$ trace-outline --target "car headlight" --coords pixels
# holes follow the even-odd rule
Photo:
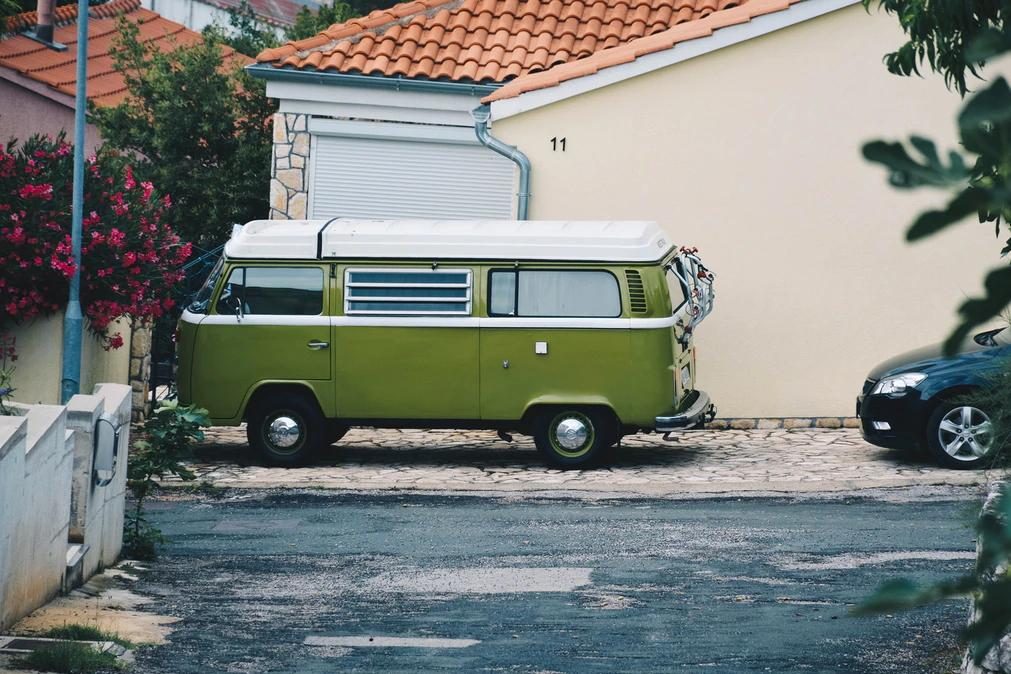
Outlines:
[[[914,388],[928,376],[922,373],[906,373],[883,378],[876,384],[871,392],[872,395],[877,394],[887,395],[896,398],[905,395],[909,388]]]

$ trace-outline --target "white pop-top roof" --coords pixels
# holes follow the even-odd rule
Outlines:
[[[339,218],[331,220],[276,221],[260,220],[236,227],[225,247],[225,255],[230,258],[275,259],[365,258],[464,259],[647,262],[659,260],[672,248],[672,243],[656,223],[648,221],[563,221],[365,220]]]

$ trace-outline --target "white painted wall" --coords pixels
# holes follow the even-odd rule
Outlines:
[[[696,246],[717,275],[717,308],[697,332],[699,386],[712,394],[722,417],[849,416],[868,369],[889,356],[945,337],[954,324],[956,307],[967,296],[979,293],[984,271],[1001,263],[992,227],[968,223],[928,242],[907,245],[903,234],[916,214],[945,200],[937,191],[900,192],[887,185],[885,172],[860,157],[860,145],[873,138],[907,138],[912,132],[934,137],[954,147],[957,96],[946,90],[941,77],[901,78],[886,73],[881,57],[904,40],[895,18],[867,12],[858,4],[743,43],[495,122],[492,133],[527,153],[532,163],[532,219],[655,219],[680,243]],[[566,138],[566,152],[552,150],[551,138]]]
[[[51,316],[40,318],[11,328],[7,332],[15,337],[18,356],[13,384],[16,389],[13,398],[18,402],[26,404],[57,404],[60,400],[62,375],[63,333],[63,310]],[[128,319],[120,319],[114,323],[110,330],[110,335],[118,332],[124,337],[124,345],[118,349],[106,351],[98,340],[85,330],[82,345],[81,391],[90,391],[100,382],[129,383],[129,365],[131,345],[131,327]]]
[[[33,405],[23,417],[0,416],[0,632],[56,595],[63,585],[70,539],[88,546],[83,565],[84,580],[98,570],[115,562],[121,552],[124,512],[131,395],[130,386],[111,384],[98,385],[94,395],[75,395],[69,406]],[[120,439],[120,460],[113,483],[105,487],[94,487],[91,470],[94,422],[103,415],[122,427]]]
[[[69,527],[73,445],[66,433],[66,408],[58,406],[41,405],[33,407],[24,418],[0,417],[0,631],[58,594],[61,587],[66,564],[67,540]]]
[[[229,28],[229,16],[227,11],[210,4],[196,0],[141,0],[141,5],[145,8],[158,13],[165,18],[181,24],[194,31],[201,32],[205,27],[216,24],[224,28]],[[273,29],[279,38],[283,37],[283,31],[275,26],[268,26],[262,23],[262,27]]]
[[[74,431],[73,481],[69,541],[87,546],[83,566],[83,577],[87,578],[102,569],[112,565],[118,558],[122,548],[131,408],[132,387],[120,384],[98,384],[93,395],[78,395],[73,397],[68,405],[67,428]],[[118,446],[119,462],[112,484],[97,487],[93,478],[94,432],[99,418],[104,418],[121,429]]]

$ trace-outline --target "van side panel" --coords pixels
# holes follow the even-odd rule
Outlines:
[[[243,412],[241,405],[262,382],[308,382],[314,390],[318,387],[317,397],[327,415],[327,398],[332,401],[329,352],[308,349],[307,344],[313,340],[326,341],[331,333],[326,316],[316,325],[281,325],[255,324],[249,319],[239,322],[233,317],[209,316],[197,329],[192,370],[193,390],[201,394],[192,401],[208,410],[211,418],[217,420],[238,419]]]
[[[176,345],[177,355],[176,385],[178,398],[181,404],[187,405],[192,403],[192,365],[198,325],[203,316],[184,312],[177,325],[177,341]]]
[[[479,419],[478,364],[479,333],[477,327],[362,326],[337,325],[334,330],[334,365],[338,414],[342,417],[359,419]]]
[[[620,416],[631,409],[634,385],[629,373],[629,329],[580,329],[576,328],[542,329],[495,327],[481,327],[481,420],[520,420],[530,404],[543,399],[576,402],[591,400],[606,400]],[[534,349],[539,341],[547,344],[547,354],[537,354]]]
[[[660,329],[630,329],[630,351],[631,355],[628,376],[634,383],[634,390],[627,415],[621,415],[622,422],[652,429],[656,417],[673,412],[677,395],[675,388],[678,374],[674,361],[672,346],[672,331],[669,327]]]

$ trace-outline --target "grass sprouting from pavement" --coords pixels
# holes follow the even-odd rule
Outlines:
[[[136,645],[114,633],[106,632],[94,626],[79,624],[67,624],[62,626],[52,628],[39,635],[41,638],[61,639],[73,641],[94,641],[98,642],[105,641],[116,643],[128,649],[133,649]]]
[[[61,641],[50,644],[33,651],[18,662],[17,666],[45,672],[52,672],[60,674],[92,674],[98,672],[122,669],[115,655],[98,651],[89,644],[71,641]]]

